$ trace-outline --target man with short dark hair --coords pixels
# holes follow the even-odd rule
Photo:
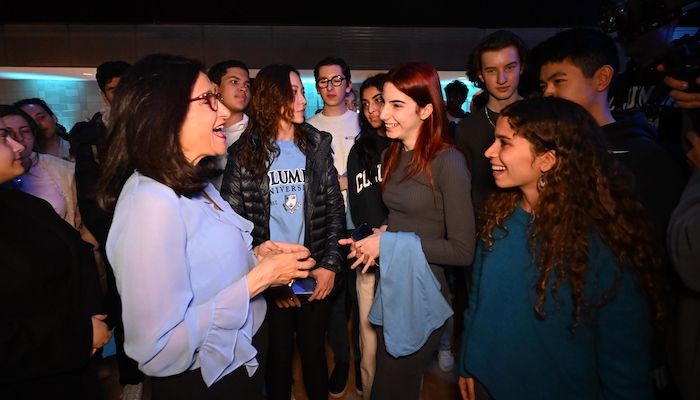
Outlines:
[[[249,118],[245,113],[251,99],[251,81],[248,67],[242,61],[236,60],[226,60],[214,64],[208,71],[208,76],[222,97],[222,104],[230,111],[230,116],[225,122],[222,131],[226,138],[226,144],[228,148],[239,139],[242,133],[248,125]],[[228,154],[215,158],[215,164],[218,169],[225,170]],[[213,185],[220,190],[223,175],[219,175],[211,180]]]
[[[27,98],[15,102],[13,105],[20,108],[25,112],[32,117],[40,129],[40,136],[37,135],[35,146],[38,152],[52,155],[68,161],[73,161],[73,153],[69,140],[72,140],[67,132],[65,127],[58,123],[58,118],[47,103],[43,99],[37,98]]]
[[[444,87],[447,116],[449,123],[449,136],[454,139],[457,124],[469,114],[462,109],[462,106],[466,100],[468,95],[468,89],[466,84],[459,80],[453,80]]]
[[[608,103],[608,93],[618,66],[617,49],[613,40],[600,30],[588,28],[578,28],[561,32],[539,44],[532,53],[539,68],[541,87],[544,95],[563,98],[577,103],[585,108],[600,125],[607,140],[609,152],[623,164],[635,178],[635,190],[640,201],[652,216],[659,242],[664,244],[665,230],[671,213],[678,201],[685,182],[683,168],[656,142],[654,129],[640,112],[622,112],[613,114]]]

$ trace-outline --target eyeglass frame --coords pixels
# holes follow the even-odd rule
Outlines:
[[[218,103],[223,101],[223,96],[219,93],[207,92],[199,96],[190,99],[190,102],[192,102],[200,100],[204,100],[206,104],[208,104],[211,110],[215,112],[218,111]],[[212,96],[214,97],[215,101],[212,101]]]
[[[336,75],[328,79],[322,78],[317,81],[316,84],[318,87],[323,89],[328,87],[329,83],[332,87],[337,87],[341,86],[343,81],[347,80],[347,78],[346,78],[341,75]],[[338,79],[336,84],[334,80]]]

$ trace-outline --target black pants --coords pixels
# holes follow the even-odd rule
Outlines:
[[[310,302],[303,300],[301,308],[278,308],[273,301],[268,301],[268,313],[267,319],[270,324],[270,342],[266,380],[267,400],[289,400],[291,396],[293,351],[295,334],[300,357],[304,384],[309,400],[328,400],[328,372],[325,351],[325,338],[327,321],[330,304],[327,299]]]
[[[335,364],[349,364],[350,356],[349,346],[352,345],[358,370],[359,372],[359,329],[358,331],[359,320],[358,316],[359,312],[357,299],[356,282],[356,270],[351,270],[347,267],[341,273],[343,276],[340,282],[340,287],[333,291],[333,295],[330,299],[331,304],[328,325],[327,339],[333,353]],[[348,318],[351,318],[352,325],[349,339],[347,328]]]
[[[440,339],[445,329],[444,325],[431,333],[426,343],[415,353],[397,358],[390,355],[387,351],[383,335],[383,330],[381,326],[377,327],[377,344],[376,371],[370,399],[382,400],[387,399],[416,400],[419,398],[423,373],[432,360],[434,354],[438,347]]]
[[[361,358],[359,340],[359,309],[356,286],[356,271],[349,268],[354,261],[345,259],[349,251],[349,246],[343,246],[341,249],[344,261],[341,279],[336,279],[339,287],[335,288],[330,299],[331,304],[329,313],[327,331],[327,339],[332,352],[335,365],[343,365],[349,368],[350,353],[349,348],[352,344],[355,371],[357,377],[361,376],[360,363]],[[351,331],[349,338],[347,328],[348,318],[351,318]],[[349,237],[352,232],[348,230],[345,237]]]
[[[263,390],[269,334],[268,323],[266,319],[253,338],[252,344],[258,350],[257,359],[259,366],[253,376],[249,377],[245,366],[241,366],[225,376],[208,388],[202,378],[200,369],[191,370],[174,376],[158,378],[160,377],[152,377],[152,399],[157,400],[161,399],[165,400],[218,399],[230,399],[259,400],[263,399]]]

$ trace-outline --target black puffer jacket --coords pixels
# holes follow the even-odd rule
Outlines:
[[[343,199],[339,188],[338,175],[333,163],[331,149],[331,135],[320,131],[305,122],[301,127],[302,131],[309,139],[310,146],[306,155],[304,198],[305,235],[304,244],[310,251],[318,266],[337,272],[342,269],[342,258],[338,241],[345,231],[345,213]],[[267,173],[260,179],[254,178],[251,173],[240,164],[238,155],[244,140],[251,140],[258,144],[260,139],[256,131],[244,133],[244,137],[231,146],[221,188],[221,195],[232,207],[240,215],[254,223],[252,235],[256,246],[270,238],[270,202],[269,181]]]

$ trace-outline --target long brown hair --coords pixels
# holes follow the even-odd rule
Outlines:
[[[449,146],[449,140],[447,136],[447,118],[439,77],[435,68],[430,64],[423,62],[409,62],[395,67],[390,70],[386,78],[386,83],[391,83],[400,91],[415,101],[420,108],[432,103],[433,109],[432,114],[424,120],[419,133],[411,160],[408,165],[403,180],[407,179],[419,173],[425,172],[429,183],[433,184],[430,166],[431,161],[435,159],[439,153]],[[390,179],[397,166],[403,145],[398,141],[393,141],[389,146],[384,159],[384,177],[382,185],[386,184]]]
[[[627,178],[608,154],[599,126],[586,110],[571,101],[552,98],[535,98],[514,103],[502,110],[500,118],[506,118],[515,133],[529,141],[536,155],[555,150],[557,164],[543,176],[545,184],[539,194],[539,199],[532,211],[533,219],[529,229],[529,249],[539,268],[539,274],[535,288],[537,296],[534,308],[540,318],[546,318],[545,302],[547,287],[551,285],[551,291],[554,296],[562,285],[568,283],[571,287],[573,306],[573,322],[569,328],[574,331],[583,317],[593,308],[602,306],[615,296],[625,269],[629,270],[648,295],[655,318],[660,319],[664,313],[663,300],[662,259],[660,249],[653,236],[651,223],[641,205],[635,200]],[[609,247],[618,264],[615,281],[600,299],[584,299],[584,291],[588,258],[589,236],[592,232],[597,234],[605,245]],[[522,192],[516,188],[495,192],[485,203],[479,237],[487,252],[494,246],[494,228],[504,229],[503,222],[515,209],[522,197]]]
[[[280,121],[293,119],[294,92],[290,80],[290,73],[300,74],[293,66],[286,64],[273,64],[262,68],[255,77],[251,90],[252,94],[250,105],[250,123],[240,139],[242,141],[240,157],[241,165],[255,176],[259,178],[266,173],[271,163],[279,154],[280,150],[276,143],[276,137]],[[308,140],[301,130],[299,125],[295,124],[294,141],[304,155],[308,147]]]
[[[97,198],[99,206],[107,211],[112,211],[122,187],[128,178],[135,170],[173,189],[177,194],[189,197],[202,191],[207,181],[208,172],[205,166],[195,166],[188,162],[183,152],[179,141],[180,131],[189,109],[191,92],[200,73],[204,73],[204,67],[200,62],[180,56],[164,54],[153,54],[144,57],[132,66],[120,80],[112,104],[110,121],[103,149],[100,153],[102,173],[97,186]]]

